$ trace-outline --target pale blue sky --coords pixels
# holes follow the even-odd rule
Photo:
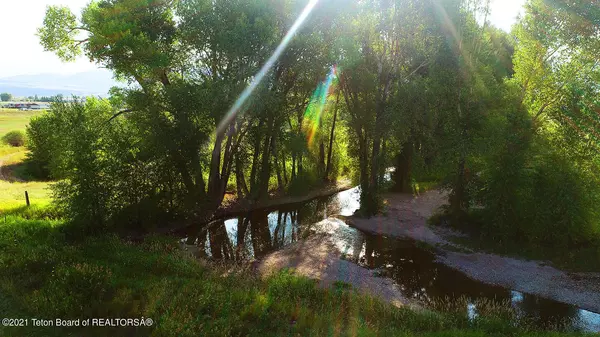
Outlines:
[[[17,75],[47,73],[56,73],[69,74],[97,69],[95,65],[83,58],[71,63],[63,63],[52,53],[44,52],[35,35],[37,29],[42,23],[46,6],[60,4],[69,6],[75,13],[79,13],[90,0],[2,0],[2,16],[0,20],[0,78]],[[496,26],[504,30],[509,31],[521,9],[525,0],[492,0],[492,10],[490,20]]]

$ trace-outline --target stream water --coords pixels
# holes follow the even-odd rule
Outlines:
[[[406,297],[427,303],[450,299],[461,299],[455,303],[464,303],[464,313],[472,318],[478,315],[478,303],[500,303],[504,306],[511,306],[519,318],[525,319],[539,327],[557,327],[596,332],[600,332],[600,314],[584,310],[570,305],[473,280],[462,273],[435,261],[435,254],[412,240],[391,238],[362,232],[347,225],[341,220],[336,221],[335,230],[320,228],[319,221],[337,215],[351,216],[359,207],[360,190],[354,188],[334,195],[301,203],[285,205],[272,209],[265,209],[215,221],[206,230],[200,231],[193,227],[188,228],[181,241],[182,247],[195,256],[220,260],[239,261],[261,258],[267,254],[315,233],[327,230],[346,259],[364,267],[372,269],[378,274],[393,279]]]

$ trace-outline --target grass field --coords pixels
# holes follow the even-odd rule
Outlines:
[[[25,194],[27,190],[31,204],[37,206],[45,206],[49,204],[51,200],[51,192],[49,189],[50,183],[46,182],[38,182],[34,181],[26,182],[9,182],[0,180],[0,206],[0,212],[6,212],[26,205]]]
[[[25,191],[28,192],[31,204],[36,206],[43,207],[49,204],[50,200],[49,182],[27,181],[21,177],[15,177],[14,173],[20,169],[20,165],[26,157],[27,151],[25,147],[14,147],[4,144],[0,144],[0,212],[7,212],[25,205]],[[13,109],[0,109],[0,140],[8,131],[18,130],[25,131],[27,125],[32,117],[42,114],[45,111],[20,111]]]
[[[46,111],[21,111],[14,109],[4,109],[0,108],[0,138],[10,131],[16,130],[20,130],[25,131],[27,125],[32,117],[39,115]]]

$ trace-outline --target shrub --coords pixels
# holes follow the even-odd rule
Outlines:
[[[16,147],[20,147],[25,145],[26,141],[26,137],[24,132],[19,130],[9,131],[5,136],[4,134],[3,139],[2,137],[3,142],[11,146]]]
[[[58,142],[62,133],[60,129],[60,121],[56,113],[51,112],[32,119],[27,128],[27,135],[29,140],[27,146],[29,151],[27,157],[26,165],[28,173],[37,178],[44,179],[53,178],[60,179],[61,177],[57,169],[61,158],[60,153],[61,147]]]
[[[169,211],[183,204],[181,188],[175,181],[173,170],[166,168],[169,163],[164,160],[157,160],[154,153],[140,146],[139,131],[132,123],[131,119],[119,118],[107,122],[115,113],[114,109],[107,100],[89,98],[85,101],[69,103],[58,102],[53,105],[53,110],[45,118],[36,120],[30,129],[31,134],[38,132],[40,143],[36,140],[31,152],[44,155],[50,154],[49,170],[53,178],[66,178],[53,185],[54,199],[59,211],[63,213],[67,219],[80,226],[81,233],[88,233],[100,232],[118,224],[122,229],[147,230],[166,223],[171,219]],[[50,139],[54,146],[49,149],[44,147],[43,139]],[[60,135],[53,135],[49,130],[53,125],[60,129]],[[40,159],[34,153],[32,160]]]
[[[484,176],[480,202],[485,208],[481,230],[484,235],[492,239],[521,242],[540,246],[561,248],[574,247],[587,243],[597,234],[598,215],[595,210],[600,190],[597,184],[598,178],[594,172],[597,168],[584,166],[571,154],[570,145],[542,134],[533,138],[530,146],[519,144],[519,139],[510,140],[505,148],[491,160]]]

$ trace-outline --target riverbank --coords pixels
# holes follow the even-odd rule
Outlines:
[[[145,237],[143,242],[133,243],[110,234],[88,237],[80,241],[67,241],[61,221],[36,221],[10,216],[0,223],[0,268],[0,310],[5,316],[29,321],[27,326],[15,327],[0,326],[0,336],[107,336],[321,336],[332,335],[441,337],[446,336],[582,336],[575,333],[528,331],[501,320],[485,317],[469,320],[462,314],[416,311],[405,307],[397,308],[338,283],[326,289],[318,288],[313,280],[284,271],[265,278],[257,278],[245,268],[207,264],[184,256],[173,238],[160,236]],[[54,326],[33,326],[31,318],[54,322],[57,318],[74,321],[97,317],[143,319],[146,326]]]
[[[245,199],[241,200],[234,199],[224,202],[211,217],[198,223],[193,223],[189,221],[172,223],[167,226],[153,230],[151,234],[167,235],[171,235],[182,232],[191,227],[196,226],[200,223],[208,225],[216,220],[245,214],[255,211],[274,208],[283,205],[287,205],[301,203],[316,199],[330,196],[340,192],[348,190],[354,187],[350,180],[341,180],[334,183],[327,184],[321,188],[317,188],[303,195],[295,196],[279,196],[275,194],[269,198],[261,201],[251,202]],[[121,231],[120,235],[136,241],[142,240],[144,236],[151,233],[145,233],[126,231]]]
[[[300,203],[312,200],[317,198],[326,197],[350,189],[354,187],[350,180],[341,180],[334,183],[325,184],[325,186],[311,190],[309,193],[297,196],[291,195],[286,195],[282,196],[274,195],[265,200],[251,201],[245,199],[241,200],[235,200],[229,203],[224,203],[216,212],[213,218],[221,218],[259,210],[273,208],[279,206]]]
[[[600,314],[600,273],[569,273],[558,269],[543,261],[531,261],[475,251],[465,246],[457,244],[455,238],[465,239],[464,234],[445,228],[427,226],[427,220],[447,199],[445,193],[435,190],[424,193],[418,197],[402,194],[385,194],[386,208],[382,215],[366,219],[355,217],[346,217],[346,222],[361,231],[388,236],[408,238],[428,244],[436,248],[437,261],[462,272],[471,278],[489,284],[499,286],[577,306]]]
[[[340,283],[348,285],[361,292],[390,303],[397,307],[410,307],[414,309],[420,308],[419,304],[405,297],[391,279],[375,276],[372,270],[364,268],[342,258],[342,253],[331,239],[331,235],[326,233],[339,230],[340,224],[338,219],[329,218],[314,225],[319,228],[319,234],[315,234],[304,240],[301,240],[270,254],[256,264],[256,269],[262,277],[269,277],[281,270],[293,269],[296,274],[318,281],[321,287],[328,288]]]

